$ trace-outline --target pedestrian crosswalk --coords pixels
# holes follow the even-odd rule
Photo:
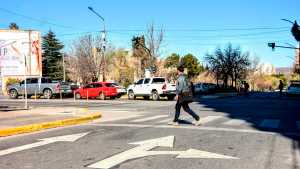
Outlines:
[[[283,121],[279,119],[262,119],[255,117],[234,117],[236,118],[228,117],[223,115],[217,116],[219,115],[210,115],[212,116],[208,116],[200,117],[200,123],[204,126],[210,126],[219,125],[231,127],[250,127],[252,126],[264,129],[280,129],[280,125]],[[147,114],[131,119],[127,120],[127,123],[134,124],[138,124],[142,123],[143,124],[164,125],[173,120],[174,117],[171,115],[159,115],[147,116]],[[194,121],[192,117],[183,115],[179,118],[186,121],[190,122]],[[300,121],[296,121],[295,127],[299,130],[300,130]]]

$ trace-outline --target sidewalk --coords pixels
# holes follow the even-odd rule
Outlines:
[[[101,117],[101,114],[96,112],[92,112],[87,109],[79,108],[50,107],[42,108],[34,108],[27,110],[12,107],[0,106],[0,137],[18,134],[32,132],[46,129],[66,126],[89,122],[93,120]]]

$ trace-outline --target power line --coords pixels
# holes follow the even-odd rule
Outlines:
[[[76,29],[80,30],[81,29],[72,26],[68,26],[64,25],[51,22],[49,22],[49,21],[36,18],[29,16],[24,15],[10,10],[2,8],[0,8],[0,11],[13,15],[25,18],[26,19],[30,20],[44,24],[52,25],[55,26],[65,28],[72,29]]]
[[[170,35],[165,36],[166,39],[186,39],[201,40],[206,40],[218,38],[244,38],[242,37],[251,38],[251,37],[254,38],[260,36],[266,36],[267,34],[282,33],[288,31],[286,30],[278,30],[276,31],[269,31],[250,33],[244,34],[240,34],[222,35],[202,36],[192,35],[191,36],[185,35],[177,37],[175,37],[179,35],[172,36]],[[74,36],[88,34],[98,33],[101,31],[90,31],[88,32],[78,32],[62,34],[59,34],[57,35],[61,37],[66,36]],[[118,33],[116,34],[125,35],[132,35],[132,33],[128,34]],[[117,32],[110,32],[114,34]]]
[[[204,38],[202,39],[209,38],[236,38],[243,37],[260,36],[264,36],[268,34],[279,33],[288,31],[286,30],[278,30],[276,31],[270,31],[260,32],[239,34],[223,35],[222,34],[209,36],[201,36],[193,35],[189,36],[185,35],[181,36],[182,35],[175,35],[183,38],[194,38],[192,39],[199,38]]]
[[[290,56],[284,56],[290,59],[294,60],[296,59]]]
[[[253,27],[251,28],[233,28],[215,29],[156,29],[153,31],[159,31],[174,32],[211,32],[228,31],[246,31],[263,30],[271,30],[286,29],[290,27]],[[115,32],[136,32],[147,31],[147,29],[112,29],[108,31]]]

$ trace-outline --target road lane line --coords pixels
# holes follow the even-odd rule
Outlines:
[[[260,124],[259,126],[263,128],[270,128],[275,129],[279,127],[280,120],[272,119],[264,119]]]
[[[157,119],[162,118],[168,117],[168,115],[159,115],[155,116],[144,118],[133,120],[129,122],[135,122],[133,123],[140,122],[144,122]]]

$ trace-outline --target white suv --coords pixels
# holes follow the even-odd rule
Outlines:
[[[169,101],[170,100],[174,100],[174,99],[176,95],[176,88],[175,84],[171,84],[167,82],[167,80],[163,77],[154,77],[150,78],[144,78],[139,80],[127,88],[128,95],[128,99],[132,99],[131,100],[136,98],[136,96],[143,96],[144,98],[145,99],[149,99],[151,96],[153,100],[159,100],[161,96],[162,97],[167,97]]]

